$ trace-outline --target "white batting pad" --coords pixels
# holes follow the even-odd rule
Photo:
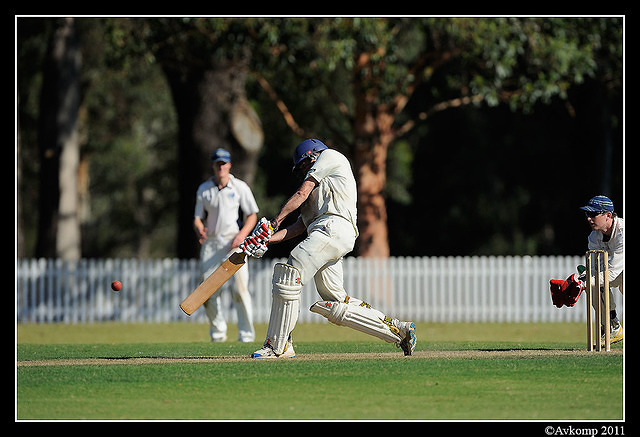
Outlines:
[[[297,268],[284,263],[277,263],[274,267],[274,271],[272,281],[272,302],[270,318],[267,333],[267,338],[276,353],[281,354],[283,353],[290,334],[296,325],[299,313],[300,295],[302,287],[300,279],[300,274]]]
[[[318,301],[311,306],[310,311],[321,315],[329,320],[330,322],[339,326],[346,326],[359,331],[376,337],[391,343],[397,343],[401,341],[398,330],[395,326],[391,325],[391,319],[385,316],[365,303],[360,304],[331,301]]]

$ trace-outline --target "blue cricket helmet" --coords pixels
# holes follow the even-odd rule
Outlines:
[[[294,167],[300,163],[304,159],[311,156],[312,158],[316,153],[329,148],[324,143],[319,140],[315,139],[308,139],[298,144],[294,151],[293,157]]]

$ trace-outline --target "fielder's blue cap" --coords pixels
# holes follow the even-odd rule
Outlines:
[[[231,156],[229,152],[227,150],[222,148],[219,148],[213,152],[211,156],[211,161],[215,163],[216,162],[221,161],[227,163],[231,162]]]
[[[594,197],[590,199],[586,205],[579,209],[589,212],[614,212],[614,207],[613,203],[609,198],[605,196],[600,195]]]

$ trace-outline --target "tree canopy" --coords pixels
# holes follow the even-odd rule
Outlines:
[[[609,194],[620,212],[623,206],[622,17],[565,18],[392,17],[388,18],[76,18],[75,23],[82,54],[80,125],[79,205],[83,256],[187,256],[195,240],[187,224],[198,183],[210,175],[206,157],[215,143],[235,151],[234,169],[250,181],[263,215],[271,217],[296,186],[290,175],[291,151],[300,140],[314,136],[345,153],[352,162],[359,186],[359,254],[367,256],[410,255],[532,254],[580,253],[585,243],[587,230],[578,209],[593,194]],[[46,44],[56,27],[56,18],[20,18],[17,31],[18,102],[18,224],[20,255],[35,256],[37,217],[32,214],[40,196],[33,183],[41,177],[36,134]],[[243,114],[259,119],[259,150],[249,151],[232,127],[237,101],[246,102]],[[274,256],[283,255],[288,247],[267,252]]]

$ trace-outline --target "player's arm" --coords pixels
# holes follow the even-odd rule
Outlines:
[[[244,240],[239,247],[247,255],[260,258],[267,250],[267,243],[282,241],[301,234],[304,230],[304,226],[301,218],[286,229],[279,233],[277,240],[272,240],[283,220],[291,213],[299,208],[309,196],[318,183],[313,177],[308,177],[301,185],[297,191],[288,200],[274,219],[269,222],[266,218],[262,218],[258,223],[249,237]]]
[[[296,192],[288,200],[274,219],[276,225],[274,229],[277,229],[284,219],[290,214],[299,208],[307,199],[313,190],[319,183],[312,177],[307,177],[303,182]]]
[[[244,225],[243,226],[235,237],[232,243],[232,248],[238,247],[251,233],[255,227],[258,221],[257,217],[257,213],[253,213],[248,215],[244,221]]]
[[[193,227],[199,242],[201,245],[207,238],[207,230],[201,218],[200,217],[196,217],[194,218]]]
[[[277,243],[288,240],[302,234],[306,229],[302,217],[298,217],[297,221],[291,225],[286,228],[277,231],[269,240],[269,244]]]
[[[206,217],[206,212],[204,206],[203,196],[200,187],[196,195],[196,202],[195,206],[194,215],[193,228],[200,244],[203,244],[207,237],[207,229],[203,218]]]

